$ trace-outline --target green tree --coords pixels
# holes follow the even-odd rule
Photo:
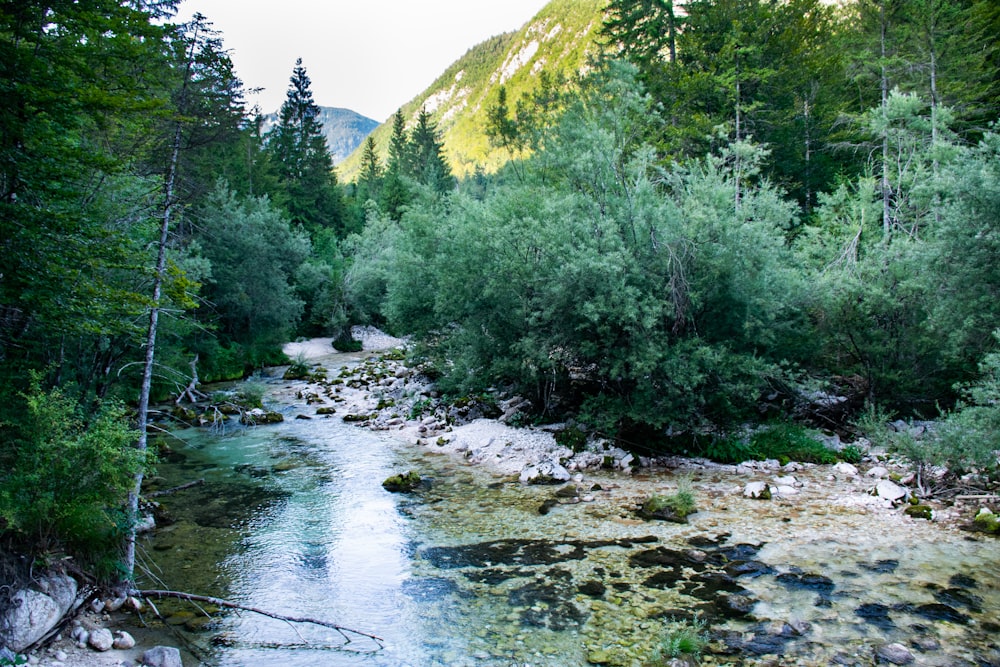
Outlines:
[[[232,339],[250,345],[279,345],[290,337],[303,314],[304,302],[296,295],[293,285],[294,276],[310,253],[310,242],[307,236],[293,229],[280,210],[265,197],[239,197],[221,181],[205,203],[201,216],[204,232],[199,241],[203,255],[211,263],[211,275],[205,282],[206,299],[215,306],[223,333]]]
[[[406,167],[409,175],[419,183],[439,193],[448,193],[455,187],[455,180],[444,156],[442,141],[435,125],[426,109],[422,109],[417,118],[417,122],[410,133],[407,149]]]
[[[277,125],[269,134],[267,146],[271,161],[277,171],[281,189],[275,200],[286,207],[293,223],[301,225],[312,234],[323,228],[332,228],[340,235],[345,235],[345,213],[342,195],[318,117],[319,109],[313,100],[310,80],[300,58],[293,70],[286,99],[281,108]]]

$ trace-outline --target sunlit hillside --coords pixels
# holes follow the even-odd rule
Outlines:
[[[454,173],[459,176],[470,174],[479,166],[488,172],[495,170],[507,156],[504,152],[491,149],[484,130],[487,109],[496,103],[500,85],[506,86],[509,102],[512,108],[518,99],[538,86],[541,72],[573,74],[586,66],[587,56],[595,51],[606,0],[553,0],[517,32],[495,36],[475,46],[451,66],[428,89],[401,107],[408,122],[413,121],[423,107],[431,113],[444,139],[445,152]],[[359,167],[360,153],[359,149],[339,165],[338,174],[343,181],[353,181]],[[392,122],[386,122],[373,132],[380,154],[386,155]]]

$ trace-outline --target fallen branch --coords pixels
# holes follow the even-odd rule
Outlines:
[[[290,623],[306,623],[325,627],[336,631],[343,637],[346,643],[351,643],[352,635],[367,638],[376,643],[381,650],[384,639],[375,635],[321,620],[305,617],[295,617],[283,615],[257,608],[243,605],[218,598],[168,590],[138,590],[130,592],[133,595],[144,598],[154,597],[159,598],[165,597],[203,603],[221,607],[254,613],[278,620]]]
[[[157,497],[172,494],[176,492],[204,484],[206,479],[202,478],[184,484],[167,489],[153,492],[145,494],[147,498]]]
[[[195,403],[199,400],[207,398],[205,394],[198,390],[197,387],[200,383],[197,371],[197,364],[200,356],[196,354],[190,365],[191,367],[191,379],[189,383],[179,394],[175,402],[178,406],[186,397],[190,402]]]
[[[1000,495],[994,494],[981,494],[977,495],[959,495],[955,496],[955,500],[981,500],[1000,501]]]

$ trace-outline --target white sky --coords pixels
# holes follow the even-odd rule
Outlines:
[[[313,99],[318,105],[347,108],[381,122],[430,85],[451,64],[473,46],[494,35],[520,28],[547,4],[548,0],[281,0],[181,0],[177,21],[186,20],[196,12],[203,14],[223,36],[225,46],[229,49],[237,72],[247,89],[264,88],[260,94],[247,97],[265,113],[277,111],[285,98],[289,80],[296,58],[301,57],[312,84]]]

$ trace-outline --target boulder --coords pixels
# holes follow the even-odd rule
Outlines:
[[[859,473],[857,467],[852,464],[845,462],[840,462],[833,466],[834,473],[850,477],[856,477]]]
[[[561,484],[570,481],[571,477],[569,471],[556,461],[543,461],[538,463],[525,466],[520,473],[519,479],[522,484]]]
[[[769,485],[766,482],[756,481],[754,482],[749,482],[745,487],[743,493],[744,497],[756,499],[771,499],[772,495],[772,491]]]
[[[109,629],[103,628],[99,628],[90,632],[87,644],[96,651],[103,652],[110,650],[114,644],[114,637]]]
[[[41,577],[35,583],[36,589],[23,589],[16,592],[11,596],[11,606],[4,618],[0,618],[0,645],[4,645],[16,653],[20,653],[50,632],[69,610],[75,601],[78,589],[76,580],[66,574],[49,574]]]
[[[183,665],[179,650],[173,647],[157,646],[144,652],[141,663],[147,667],[183,667]]]
[[[907,495],[907,490],[891,481],[886,479],[881,479],[874,488],[872,494],[889,501],[893,503],[903,500]]]
[[[403,492],[401,493],[411,492],[421,485],[422,479],[420,475],[414,471],[409,471],[404,474],[398,474],[388,477],[382,484],[383,488],[391,492]]]
[[[118,650],[129,650],[135,647],[136,642],[132,635],[124,631],[117,631],[114,636],[113,647]]]
[[[867,471],[865,475],[879,479],[888,477],[889,471],[885,467],[881,466],[874,466]]]

